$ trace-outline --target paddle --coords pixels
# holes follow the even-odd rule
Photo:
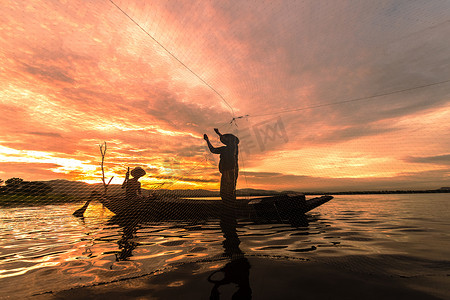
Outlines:
[[[83,217],[84,213],[86,210],[91,201],[95,198],[93,197],[97,197],[100,195],[95,191],[93,191],[90,196],[90,197],[82,207],[76,210],[73,214],[74,216],[79,217]]]

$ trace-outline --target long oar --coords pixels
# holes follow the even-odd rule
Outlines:
[[[90,197],[82,207],[76,210],[73,214],[74,216],[79,217],[83,217],[84,213],[86,210],[91,201],[95,198],[93,197],[97,197],[100,195],[95,191],[93,191],[90,196]]]

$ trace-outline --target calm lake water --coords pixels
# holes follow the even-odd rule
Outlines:
[[[34,207],[0,208],[0,298],[19,299],[28,296],[60,291],[82,286],[88,286],[162,272],[174,265],[198,261],[210,261],[219,260],[224,252],[222,231],[218,221],[213,220],[194,223],[172,222],[142,223],[127,229],[111,220],[112,214],[97,203],[91,203],[83,219],[73,217],[72,213],[80,204],[55,205]],[[341,257],[383,257],[391,272],[397,276],[415,277],[426,276],[448,277],[450,273],[450,194],[405,194],[401,195],[368,195],[336,196],[332,201],[308,213],[308,224],[295,227],[288,224],[256,224],[248,222],[239,222],[237,233],[241,242],[240,247],[247,257],[278,258],[301,261],[309,260],[333,263]],[[378,263],[361,265],[361,260],[350,261],[345,268],[368,272],[374,269],[385,267]]]

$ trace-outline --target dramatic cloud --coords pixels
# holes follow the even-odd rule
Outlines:
[[[120,183],[127,167],[143,166],[148,174],[143,180],[144,186],[151,187],[164,183],[172,188],[218,188],[217,157],[208,152],[202,136],[206,132],[216,146],[220,144],[212,128],[237,134],[241,140],[239,188],[250,188],[316,190],[369,189],[440,187],[447,179],[450,119],[450,45],[447,37],[450,27],[448,2],[385,1],[381,3],[346,1],[328,2],[316,1],[302,2],[282,1],[266,3],[242,1],[222,2],[113,1],[147,32],[145,32],[109,1],[60,1],[45,2],[15,1],[3,6],[0,21],[0,157],[3,162],[0,178],[21,177],[29,181],[63,178],[99,183],[99,145],[106,141],[108,146],[105,166],[108,178],[114,176],[113,183]]]
[[[328,191],[343,192],[350,191],[365,191],[422,189],[437,189],[441,187],[448,186],[448,180],[445,179],[450,175],[450,169],[441,171],[421,172],[420,174],[412,173],[401,174],[395,178],[394,182],[391,177],[359,178],[361,179],[351,178],[340,178],[318,177],[289,175],[280,173],[250,172],[245,172],[243,175],[253,188],[272,188],[278,190],[294,190],[304,192],[320,192],[325,193]]]
[[[443,165],[450,165],[450,154],[445,154],[447,155],[442,155],[426,157],[409,157],[405,160],[409,162],[420,163],[434,164]]]

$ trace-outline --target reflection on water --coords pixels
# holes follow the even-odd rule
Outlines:
[[[122,228],[122,234],[121,238],[117,241],[119,253],[116,253],[116,261],[124,261],[128,260],[133,255],[133,251],[139,244],[138,242],[134,241],[134,237],[138,229],[139,221],[135,219],[120,220],[114,221],[114,217],[112,217],[109,222],[113,224],[116,223]]]
[[[234,208],[227,205],[222,205],[220,216],[220,227],[222,231],[224,239],[222,244],[224,249],[224,256],[229,257],[230,261],[225,266],[220,269],[215,271],[208,277],[208,281],[214,285],[211,291],[210,300],[216,300],[220,299],[220,294],[219,287],[223,285],[227,285],[232,283],[237,285],[237,289],[233,294],[232,299],[251,299],[252,292],[249,279],[250,273],[250,264],[239,246],[240,244],[240,240],[237,231],[237,220]],[[220,272],[221,276],[218,275]]]
[[[17,297],[124,279],[163,271],[173,265],[187,262],[228,258],[229,267],[222,267],[210,277],[213,297],[215,285],[220,293],[220,285],[227,281],[233,282],[243,287],[243,292],[251,290],[245,278],[251,277],[251,268],[246,259],[251,256],[317,260],[352,255],[396,254],[405,257],[448,261],[450,245],[449,202],[448,194],[427,195],[386,195],[340,196],[311,212],[307,217],[296,224],[258,224],[240,221],[203,220],[196,222],[123,223],[98,204],[92,203],[86,212],[84,219],[73,217],[72,213],[79,205],[66,205],[0,209],[0,298],[10,294]],[[406,268],[402,262],[390,262],[390,267],[407,276],[440,272],[439,267],[422,265]],[[235,277],[238,272],[243,277]]]

